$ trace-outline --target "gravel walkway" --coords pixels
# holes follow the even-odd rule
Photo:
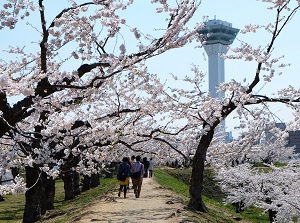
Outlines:
[[[83,223],[89,223],[93,222],[100,223],[143,223],[141,222],[150,223],[175,223],[184,222],[186,223],[193,222],[188,220],[188,212],[184,208],[184,202],[183,198],[169,190],[164,189],[151,178],[144,178],[141,193],[139,198],[135,198],[132,188],[127,193],[127,198],[123,199],[123,194],[119,197],[117,196],[118,192],[118,188],[106,195],[98,199],[89,206],[81,211],[73,220],[74,222]]]

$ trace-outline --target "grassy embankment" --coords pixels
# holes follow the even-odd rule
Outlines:
[[[55,209],[47,212],[43,217],[41,222],[48,223],[63,223],[67,222],[81,209],[86,205],[94,200],[98,197],[104,194],[116,186],[117,182],[115,178],[104,178],[100,180],[101,185],[96,188],[83,192],[70,201],[64,201],[64,192],[63,183],[60,179],[56,181],[56,191],[54,205]],[[22,222],[23,213],[24,211],[25,197],[24,193],[20,195],[5,195],[5,202],[0,202],[0,223],[18,223]]]
[[[243,222],[264,223],[269,223],[268,214],[262,214],[262,211],[256,208],[246,208],[245,211],[240,214],[235,213],[235,208],[231,205],[224,205],[222,201],[224,197],[224,195],[221,191],[217,185],[217,182],[213,178],[213,169],[206,169],[204,179],[204,184],[203,199],[205,203],[208,208],[208,213],[198,213],[194,220],[197,222],[237,222],[243,220]],[[172,190],[177,193],[185,195],[188,199],[189,193],[189,187],[188,185],[190,180],[191,170],[189,169],[165,169],[163,170],[157,170],[154,172],[156,181],[164,187]]]

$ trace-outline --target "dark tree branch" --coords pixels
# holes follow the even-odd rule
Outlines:
[[[261,95],[252,95],[252,97],[256,99],[256,101],[252,103],[253,102],[249,102],[244,105],[246,105],[257,104],[265,102],[272,103],[273,103],[277,102],[286,104],[291,105],[293,104],[291,103],[296,103],[300,102],[300,97],[295,99],[287,98],[271,98],[267,96]]]
[[[99,67],[108,67],[111,65],[108,63],[97,62],[97,63],[88,64],[84,64],[82,65],[77,69],[78,75],[80,78],[86,73],[90,72],[93,69]]]
[[[133,145],[136,145],[143,142],[141,141],[137,141],[131,144],[129,144],[126,142],[122,140],[120,140],[117,142],[125,146],[131,150],[135,152],[141,152],[145,154],[152,154],[156,155],[156,154],[155,152],[151,152],[145,151],[141,149],[137,149],[133,148]]]
[[[53,27],[55,26],[55,20],[60,19],[63,14],[75,9],[76,9],[83,6],[89,5],[93,5],[96,3],[90,2],[86,2],[88,3],[84,3],[75,7],[70,7],[63,10],[54,18],[49,27],[48,30]]]
[[[186,155],[181,152],[181,151],[174,147],[171,143],[164,139],[157,137],[153,137],[153,139],[164,143],[166,144],[172,149],[178,153],[186,159],[187,159]]]
[[[181,132],[185,130],[188,126],[189,125],[186,125],[176,132],[175,133],[165,132],[160,129],[154,129],[149,133],[151,134],[138,134],[138,136],[143,137],[151,137],[149,138],[154,137],[152,136],[156,133],[161,133],[165,135],[177,135]]]
[[[119,117],[120,114],[125,113],[132,113],[137,112],[141,110],[140,108],[136,109],[123,109],[119,111],[114,112],[98,118],[95,120],[99,120],[104,119],[108,117]]]

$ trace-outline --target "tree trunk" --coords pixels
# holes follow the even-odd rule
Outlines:
[[[210,130],[207,135],[203,135],[201,138],[197,148],[196,153],[193,159],[192,166],[192,172],[190,186],[189,190],[190,194],[190,198],[188,206],[189,207],[195,210],[198,210],[203,212],[207,212],[207,208],[204,203],[202,199],[203,178],[204,174],[204,165],[205,163],[207,150],[210,144],[213,137],[214,131],[215,130]]]
[[[66,200],[71,200],[75,198],[74,185],[73,176],[73,172],[71,171],[69,171],[65,173],[62,178],[64,182],[65,199]]]
[[[75,198],[75,196],[79,194],[80,192],[80,174],[75,171],[67,171],[62,177],[63,181],[64,181],[65,199],[66,200],[71,200]]]
[[[11,170],[11,172],[14,179],[18,174],[19,176],[19,168],[15,167],[12,167]]]
[[[98,174],[92,174],[91,177],[91,183],[90,184],[91,188],[92,188],[96,187],[100,185],[100,175]]]
[[[77,172],[73,172],[74,189],[75,196],[79,194],[80,194],[81,190],[80,192],[80,174]]]
[[[277,212],[269,209],[268,211],[270,223],[276,222],[275,221],[275,220]]]
[[[43,173],[44,174],[43,179],[44,191],[44,195],[43,210],[50,210],[54,209],[54,205],[55,189],[55,180],[54,180],[51,178],[47,178],[47,175]]]
[[[5,200],[0,194],[0,202],[2,201],[6,201]],[[2,185],[2,176],[0,174],[0,185]]]
[[[84,175],[82,189],[82,191],[85,191],[90,190],[91,186],[90,183],[91,185],[91,177],[87,175]]]
[[[31,189],[26,191],[25,196],[26,199],[25,204],[25,208],[23,218],[23,223],[32,223],[37,221],[41,219],[42,207],[41,200],[43,191],[42,188],[42,182],[40,178],[40,171],[38,167],[37,166],[31,167],[27,166],[25,170],[26,170],[26,187]]]
[[[41,215],[44,215],[46,212],[46,192],[45,183],[47,183],[46,180],[46,175],[43,171],[40,175],[40,179],[39,180],[41,183],[42,184],[41,189],[41,196],[40,200],[41,206]]]

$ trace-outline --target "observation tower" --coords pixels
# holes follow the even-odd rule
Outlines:
[[[224,93],[216,93],[216,86],[225,81],[224,68],[224,59],[221,54],[226,54],[228,50],[228,46],[232,44],[235,38],[239,31],[239,29],[233,28],[231,23],[226,22],[221,20],[208,20],[210,21],[205,22],[205,27],[201,30],[199,32],[202,40],[202,44],[208,56],[209,70],[208,68],[209,74],[209,91],[212,97],[220,99],[224,98]]]
[[[202,40],[202,44],[208,56],[208,60],[209,66],[208,65],[209,81],[209,91],[212,97],[217,98],[221,100],[224,96],[224,92],[217,93],[217,89],[216,87],[225,81],[224,63],[224,59],[222,55],[227,53],[228,49],[228,46],[232,44],[238,33],[240,29],[233,28],[231,23],[225,21],[213,19],[214,20],[208,20],[205,24],[204,28],[199,31],[200,36]],[[223,127],[223,131],[225,131],[225,121],[221,121],[221,127]]]

